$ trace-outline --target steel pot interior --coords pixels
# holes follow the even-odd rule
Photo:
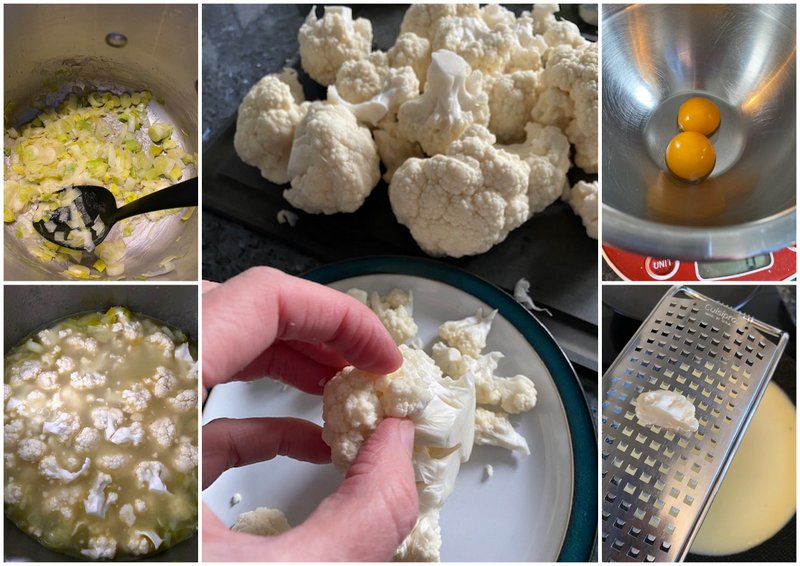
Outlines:
[[[198,151],[197,34],[197,7],[190,5],[9,5],[5,7],[5,104],[14,104],[8,121],[15,126],[36,116],[30,103],[43,96],[48,103],[57,103],[74,86],[113,90],[147,89],[164,100],[165,119],[174,123],[183,135],[182,139],[188,151]],[[169,256],[179,256],[174,271],[160,278],[176,280],[194,280],[197,276],[198,214],[184,222],[174,216],[161,219],[128,246],[125,260],[126,278],[158,271],[160,261]],[[6,227],[5,250],[5,277],[10,280],[38,280],[59,278],[63,267],[46,267],[28,254]],[[123,34],[127,41],[124,47],[114,47],[107,40],[107,34]]]

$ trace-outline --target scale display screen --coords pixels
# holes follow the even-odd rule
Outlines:
[[[699,276],[704,279],[709,279],[725,277],[744,274],[764,268],[770,265],[771,261],[771,254],[762,254],[742,260],[737,260],[717,262],[697,262],[697,271]]]

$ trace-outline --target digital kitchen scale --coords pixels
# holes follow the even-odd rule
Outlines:
[[[603,258],[618,276],[624,280],[643,281],[679,281],[683,282],[696,281],[783,281],[796,278],[796,246],[792,246],[773,252],[761,254],[741,260],[721,261],[684,261],[641,256],[606,245],[602,245]]]

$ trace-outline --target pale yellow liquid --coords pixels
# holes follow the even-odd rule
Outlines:
[[[796,413],[794,405],[777,385],[770,383],[749,427],[718,493],[691,548],[694,553],[715,556],[735,554],[752,548],[773,536],[792,518],[796,508]]]

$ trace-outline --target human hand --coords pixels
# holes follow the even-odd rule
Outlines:
[[[375,373],[390,373],[402,363],[402,356],[376,317],[363,304],[337,291],[266,268],[253,268],[222,285],[204,284],[203,307],[203,381],[205,386],[269,375],[309,393],[321,393],[324,383],[348,363]],[[277,561],[386,561],[413,526],[418,509],[411,458],[414,430],[412,422],[387,418],[364,445],[341,485],[301,525],[277,537],[264,537],[232,532],[205,506],[202,530],[204,561],[262,560]],[[210,485],[225,469],[285,455],[309,462],[323,463],[330,461],[330,449],[322,442],[320,426],[297,419],[218,419],[203,427],[203,487]]]

